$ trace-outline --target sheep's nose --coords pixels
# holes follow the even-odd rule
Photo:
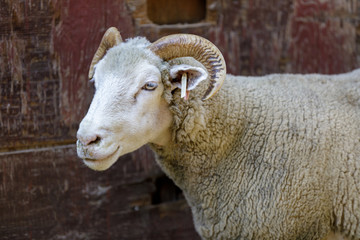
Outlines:
[[[93,144],[95,144],[101,141],[101,137],[95,134],[85,134],[78,131],[77,136],[78,140],[80,141],[83,146],[87,146]]]

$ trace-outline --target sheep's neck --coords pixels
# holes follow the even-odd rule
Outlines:
[[[191,106],[188,105],[179,111],[187,113],[183,116],[179,116],[181,125],[173,127],[172,140],[168,141],[162,147],[153,145],[155,151],[158,155],[158,163],[167,174],[179,187],[183,189],[184,193],[195,201],[200,199],[199,192],[206,193],[206,188],[212,189],[209,185],[215,184],[218,178],[218,169],[231,163],[226,161],[232,150],[235,142],[242,130],[241,117],[234,118],[234,112],[233,105],[238,106],[238,114],[241,115],[239,99],[234,99],[235,102],[231,103],[215,99],[203,105],[195,104]],[[221,102],[226,104],[220,104]]]
[[[181,106],[178,103],[180,114],[184,112],[184,116],[178,116],[180,119],[175,119],[174,124],[179,123],[179,126],[173,126],[172,139],[167,145],[161,146],[152,145],[158,156],[157,161],[165,173],[182,189],[187,200],[192,209],[194,220],[197,226],[203,226],[204,229],[197,229],[203,234],[207,228],[219,222],[219,209],[223,207],[218,201],[219,195],[223,194],[223,190],[219,188],[221,182],[225,182],[236,168],[237,162],[229,161],[232,157],[234,149],[234,144],[238,144],[243,127],[244,110],[240,102],[236,97],[232,98],[234,102],[223,101],[219,98],[229,93],[223,91],[215,100],[211,99],[203,105]],[[234,112],[234,106],[236,106],[236,112]]]
[[[152,141],[151,140],[152,144],[157,145],[159,147],[167,146],[171,141],[172,137],[171,131],[170,127],[166,127],[159,135],[159,136]]]

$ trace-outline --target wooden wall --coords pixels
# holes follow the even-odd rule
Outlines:
[[[28,0],[0,0],[0,239],[193,239],[199,239],[193,228],[191,214],[181,193],[161,172],[154,162],[152,152],[146,147],[123,157],[107,172],[95,172],[85,167],[77,157],[74,143],[78,124],[85,114],[92,97],[93,87],[87,80],[88,66],[104,31],[110,26],[118,26],[124,39],[138,35],[147,36],[152,41],[168,34],[181,32],[201,35],[213,41],[224,53],[229,72],[234,74],[257,75],[279,72],[307,73],[311,72],[332,73],[345,72],[360,66],[360,0],[209,0],[196,2],[187,18],[191,19],[196,11],[201,11],[201,17],[190,24],[154,25],[151,19],[164,23],[175,20],[169,14],[169,6],[163,5],[164,16],[158,18],[152,13],[160,12],[155,1],[151,1],[150,15],[146,0],[116,0],[112,1]]]

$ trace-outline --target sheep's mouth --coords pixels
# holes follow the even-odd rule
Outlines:
[[[118,155],[117,157],[120,147],[119,145],[114,152],[103,158],[98,159],[92,158],[84,158],[83,160],[86,165],[90,168],[94,170],[99,170],[99,171],[108,169],[109,167],[115,163],[118,157]]]
[[[105,157],[100,159],[92,158],[86,158],[83,160],[94,162],[99,162],[104,161],[108,159],[113,157],[118,151],[120,147],[118,146],[114,152]]]
[[[96,159],[86,158],[83,160],[87,161],[96,162],[97,161],[101,161],[101,159]]]

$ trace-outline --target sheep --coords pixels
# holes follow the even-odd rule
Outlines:
[[[123,42],[117,28],[110,28],[105,34],[90,66],[89,77],[94,82],[96,91],[88,112],[80,124],[77,134],[77,153],[87,166],[95,170],[105,170],[115,163],[120,156],[149,144],[156,154],[156,160],[164,172],[182,189],[192,212],[195,229],[203,239],[360,239],[360,68],[349,73],[334,75],[306,74],[275,74],[259,77],[248,77],[226,74],[225,62],[219,50],[209,41],[198,36],[184,34],[167,36],[153,43],[138,37]]]

